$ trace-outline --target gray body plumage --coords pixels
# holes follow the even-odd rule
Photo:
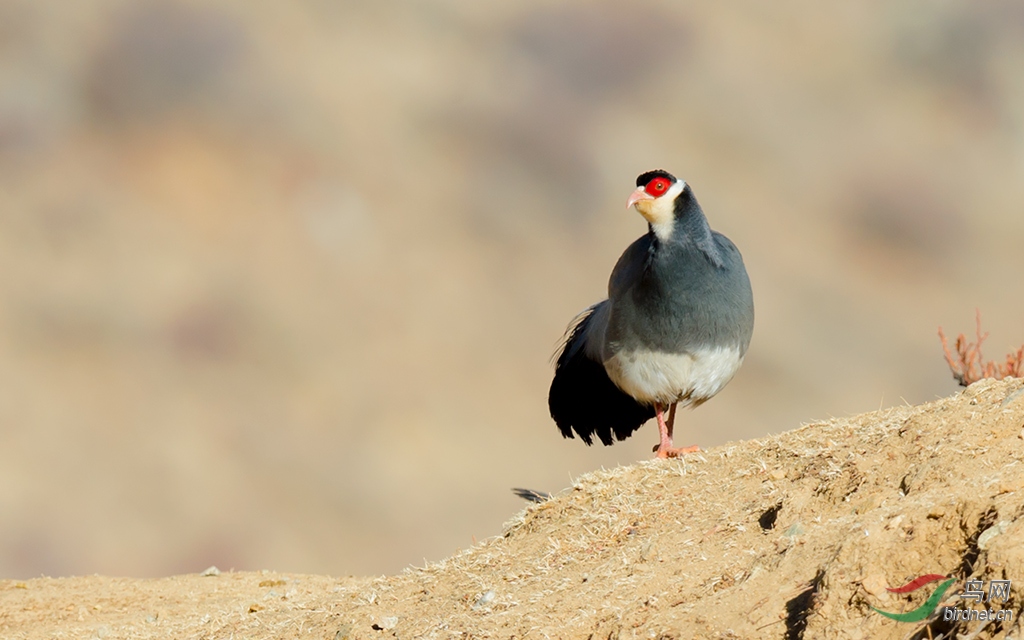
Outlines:
[[[667,353],[686,353],[701,348],[736,345],[744,355],[751,339],[753,324],[753,304],[750,284],[738,250],[728,238],[711,230],[704,248],[678,230],[666,243],[649,234],[637,239],[623,254],[612,273],[609,284],[609,310],[602,354],[605,361],[620,349],[644,348]]]
[[[674,201],[674,221],[655,232],[654,228],[631,244],[620,257],[609,279],[608,298],[587,310],[570,333],[559,359],[548,405],[564,436],[571,437],[573,430],[589,443],[592,432],[610,445],[612,430],[621,440],[653,416],[653,405],[677,402],[695,405],[707,400],[723,388],[742,363],[751,339],[754,316],[751,286],[739,251],[728,238],[711,230],[688,185]],[[599,366],[617,390],[646,412],[631,407],[622,413],[621,424],[609,417],[610,429],[592,425],[594,414],[576,410],[579,402],[611,400],[616,408],[626,401],[603,387],[601,393],[586,393],[598,371],[582,359]],[[602,414],[616,413],[609,404]]]

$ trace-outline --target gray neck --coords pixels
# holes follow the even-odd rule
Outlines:
[[[657,237],[653,229],[649,227],[656,244],[668,243],[695,246],[717,267],[721,267],[725,264],[720,250],[716,243],[706,218],[689,185],[687,185],[675,201],[674,218],[671,235],[663,240]]]

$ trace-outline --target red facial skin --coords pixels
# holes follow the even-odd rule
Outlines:
[[[671,182],[665,178],[659,177],[650,181],[646,186],[644,190],[646,193],[656,198],[664,194],[671,187]]]
[[[631,207],[637,203],[644,200],[653,200],[666,194],[672,186],[672,181],[662,177],[658,177],[651,180],[647,185],[639,187],[631,194],[627,202],[627,208]]]

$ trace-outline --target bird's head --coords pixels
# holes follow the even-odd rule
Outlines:
[[[627,208],[634,206],[637,210],[652,226],[656,232],[663,230],[670,232],[675,216],[675,202],[686,186],[685,182],[662,170],[655,170],[641,174],[636,180],[637,188],[630,196],[627,202]]]

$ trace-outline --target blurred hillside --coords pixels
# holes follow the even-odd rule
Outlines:
[[[7,0],[0,4],[0,578],[93,573],[151,576],[220,567],[340,574],[388,573],[493,534],[521,506],[509,486],[558,490],[583,471],[647,458],[656,439],[653,426],[611,449],[562,440],[545,411],[550,356],[572,315],[603,296],[608,272],[625,246],[645,230],[641,217],[623,207],[638,172],[663,166],[692,184],[713,225],[742,248],[754,286],[758,319],[746,365],[722,396],[683,418],[680,439],[708,446],[790,428],[806,420],[934,399],[954,389],[934,329],[967,330],[981,307],[993,357],[1024,341],[1024,303],[1018,284],[1024,265],[1024,9],[1012,2],[871,2],[831,7],[802,2],[709,4],[526,1],[502,7],[458,0],[263,3],[99,0],[83,5]]]

